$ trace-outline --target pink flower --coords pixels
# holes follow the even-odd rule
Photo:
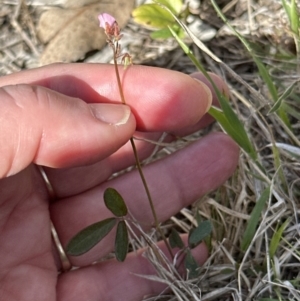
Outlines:
[[[116,21],[114,17],[106,13],[105,13],[98,15],[98,17],[100,24],[99,26],[105,30],[107,26],[106,23],[107,23],[109,27],[112,27]]]
[[[120,30],[118,24],[115,19],[114,17],[109,14],[105,13],[98,15],[98,17],[100,24],[99,26],[104,29],[106,36],[107,34],[108,40],[113,40],[113,39],[117,41],[123,36],[121,35],[120,34]]]

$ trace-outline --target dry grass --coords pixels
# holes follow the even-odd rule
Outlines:
[[[239,81],[195,47],[191,46],[198,58],[209,70],[219,74],[227,80],[231,90],[232,105],[245,126],[251,141],[257,151],[260,164],[265,168],[264,173],[246,153],[241,153],[239,166],[234,176],[216,191],[198,200],[192,208],[187,208],[167,223],[166,228],[176,225],[181,232],[187,232],[194,222],[195,211],[205,219],[210,219],[214,227],[211,239],[211,255],[206,264],[201,268],[199,278],[193,280],[181,279],[170,264],[168,268],[159,266],[152,253],[147,255],[158,271],[158,277],[151,280],[167,282],[172,289],[172,295],[150,298],[146,300],[265,300],[300,300],[300,254],[299,250],[300,166],[300,131],[299,114],[300,100],[299,85],[295,86],[291,94],[285,97],[285,101],[292,109],[289,113],[291,128],[287,127],[277,114],[268,114],[272,101],[265,82],[259,75],[253,60],[239,41],[217,16],[208,0],[202,3],[201,10],[196,11],[205,24],[210,24],[216,29],[217,35],[205,44],[249,85]],[[293,39],[289,30],[287,18],[279,1],[272,0],[264,1],[237,0],[218,2],[224,13],[233,26],[243,34],[252,44],[262,61],[266,65],[279,92],[280,95],[294,82],[300,79],[299,71],[300,63]],[[36,38],[34,29],[41,7],[31,4],[19,6],[17,1],[7,0],[0,8],[0,75],[15,72],[35,65],[43,46]],[[134,39],[128,39],[126,43],[136,62],[170,68],[188,73],[196,70],[174,41],[154,42],[150,40],[147,30],[139,28],[131,20],[126,29]],[[255,233],[248,247],[243,251],[242,243],[247,225],[253,213],[253,208],[267,186],[271,186],[271,193],[262,210]],[[104,51],[86,58],[85,61],[99,61],[99,56],[108,62],[111,58]],[[163,150],[167,154],[177,149],[176,145]],[[205,131],[220,130],[216,124]],[[194,139],[204,135],[203,131],[189,138]],[[140,241],[136,243],[144,246],[144,241]],[[279,243],[274,243],[277,234]]]
[[[211,257],[202,269],[198,280],[199,286],[189,282],[185,283],[199,299],[191,294],[187,299],[183,298],[179,300],[300,300],[299,279],[299,221],[299,116],[290,117],[291,125],[290,130],[276,114],[268,114],[272,101],[265,82],[259,76],[255,64],[240,42],[218,19],[213,17],[215,14],[207,0],[207,11],[202,10],[203,19],[207,16],[215,25],[219,23],[220,28],[217,37],[208,43],[209,48],[233,70],[238,74],[240,78],[233,77],[206,55],[201,54],[199,58],[211,70],[225,77],[231,88],[232,96],[232,104],[246,128],[252,143],[259,154],[259,161],[266,170],[264,174],[246,153],[242,153],[237,173],[217,192],[203,198],[188,216],[193,216],[196,209],[204,218],[210,219],[214,226],[212,241]],[[249,7],[247,1],[238,1],[228,10],[224,9],[229,20],[248,40],[252,42],[262,61],[267,65],[273,80],[281,94],[295,81],[299,81],[297,53],[287,26],[287,20],[279,3],[272,1],[253,4]],[[264,189],[270,185],[271,193],[261,213],[258,226],[249,246],[244,251],[242,245],[247,225],[253,213],[253,209]],[[299,114],[299,84],[290,96],[284,99]],[[293,146],[298,147],[293,154],[280,147],[283,143],[286,147]],[[279,241],[275,248],[274,242],[276,235]],[[277,150],[271,149],[274,144],[278,146]],[[280,226],[283,233],[279,233]],[[261,17],[267,15],[268,19]],[[249,86],[244,84],[243,79]]]
[[[240,41],[235,36],[217,17],[208,0],[201,7],[200,16],[218,28],[217,36],[207,43],[210,49],[239,76],[233,76],[208,56],[198,51],[193,45],[193,51],[207,68],[226,78],[231,90],[233,107],[246,128],[250,139],[258,154],[260,162],[266,171],[262,172],[246,153],[241,154],[239,167],[234,176],[219,190],[203,198],[192,208],[182,210],[182,215],[171,219],[182,232],[188,232],[189,227],[193,224],[196,210],[205,219],[210,219],[214,226],[211,244],[211,256],[201,271],[199,278],[192,281],[174,280],[165,273],[163,279],[167,278],[174,294],[169,300],[300,300],[299,279],[299,200],[299,114],[299,85],[295,85],[293,92],[284,101],[293,108],[293,116],[289,116],[292,128],[288,128],[277,114],[268,114],[272,101],[266,83],[259,75],[255,63]],[[248,1],[237,1],[223,6],[218,2],[229,21],[250,42],[263,63],[267,66],[280,95],[295,82],[299,82],[299,55],[288,27],[288,21],[280,3],[273,1],[263,1],[259,4]],[[254,234],[248,247],[243,249],[242,243],[246,234],[245,231],[253,213],[253,208],[267,186],[271,186],[271,193],[263,208]],[[183,57],[178,65],[174,65],[172,59],[159,66],[170,66],[174,69],[186,72],[182,67],[186,65],[188,72],[195,70],[187,57]],[[174,57],[180,57],[181,48],[173,51]],[[182,297],[177,291],[185,292]],[[154,297],[148,300],[161,300]],[[158,274],[164,272],[158,268]],[[297,148],[287,151],[292,146]]]

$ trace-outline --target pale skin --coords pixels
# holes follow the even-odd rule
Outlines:
[[[113,187],[121,193],[134,217],[147,229],[154,223],[148,202],[136,170],[107,182],[111,174],[135,163],[128,140],[134,135],[154,140],[159,138],[162,132],[183,135],[202,128],[211,121],[206,112],[215,96],[206,85],[201,84],[188,75],[162,69],[134,66],[124,71],[120,68],[124,92],[128,106],[121,105],[113,66],[78,64],[56,64],[33,70],[21,72],[0,78],[0,124],[1,157],[0,166],[0,301],[52,301],[141,300],[145,295],[161,293],[164,286],[138,277],[133,274],[153,274],[150,264],[141,255],[144,250],[130,254],[124,263],[119,263],[112,259],[93,266],[89,265],[113,250],[113,236],[109,235],[105,240],[83,256],[70,258],[72,264],[81,267],[77,270],[58,275],[60,265],[50,234],[50,216],[65,248],[69,239],[85,226],[111,215],[103,205],[103,192],[106,187]],[[206,193],[218,187],[233,174],[237,164],[239,152],[235,143],[224,134],[216,133],[207,136],[178,152],[143,169],[151,191],[159,220],[164,221]],[[48,192],[35,164],[43,165],[57,195],[57,200],[50,203]],[[200,264],[204,263],[208,255],[207,247],[201,243],[193,252]],[[140,158],[146,158],[151,152],[153,145],[137,140]],[[213,76],[215,83],[224,93],[228,93],[227,87],[219,77]],[[201,74],[193,74],[200,80],[207,83]],[[101,115],[102,121],[96,118],[95,114]]]

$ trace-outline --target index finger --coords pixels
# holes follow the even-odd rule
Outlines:
[[[185,74],[178,72],[159,68],[134,65],[125,70],[121,65],[119,68],[122,85],[127,104],[131,107],[137,122],[137,130],[144,131],[175,131],[182,128],[196,124],[206,112],[211,105],[212,97],[211,91],[207,86]],[[99,64],[54,64],[35,69],[33,69],[9,75],[0,79],[0,87],[2,86],[22,83],[40,85],[51,89],[66,95],[79,98],[89,103],[119,103],[121,100],[115,72],[113,65]]]

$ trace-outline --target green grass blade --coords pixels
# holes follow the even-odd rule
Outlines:
[[[281,106],[284,100],[290,96],[290,95],[293,91],[295,87],[299,82],[300,80],[296,80],[298,81],[293,82],[283,93],[277,100],[268,113],[269,114],[270,114],[277,111]]]
[[[253,59],[258,68],[259,72],[260,75],[267,86],[272,99],[275,103],[278,99],[278,92],[276,87],[266,67],[265,66],[253,51],[253,50],[250,45],[246,40],[238,31],[233,28],[224,15],[214,0],[211,0],[212,4],[214,7],[219,16],[229,28],[233,31],[243,44]],[[279,109],[278,115],[287,126],[291,129],[291,126],[288,117],[286,113],[283,109]]]
[[[263,80],[266,84],[268,88],[270,94],[271,94],[273,101],[277,101],[278,97],[278,94],[277,89],[267,69],[260,59],[258,59],[251,49],[250,51],[249,51],[252,56],[252,57],[258,68],[260,76],[261,76]],[[244,41],[244,46],[246,42],[247,43],[245,39],[241,36],[240,35],[240,39]]]
[[[264,65],[257,57],[254,53],[250,45],[242,35],[234,28],[231,25],[218,6],[214,0],[210,0],[214,8],[219,16],[228,27],[233,31],[243,44],[244,46],[252,57],[258,68],[261,76],[267,85],[270,93],[274,101],[277,100],[277,91],[276,86],[275,86],[269,73]]]
[[[300,23],[298,9],[297,4],[295,0],[292,0],[291,3],[291,18],[290,16],[291,27],[292,31],[299,37],[299,31]]]
[[[241,122],[229,104],[226,98],[218,89],[214,83],[211,79],[209,75],[203,67],[197,60],[187,45],[181,40],[173,29],[169,25],[169,29],[183,50],[188,56],[195,65],[208,79],[211,83],[218,97],[223,112],[215,108],[210,108],[209,112],[221,125],[226,132],[254,159],[256,159],[257,155],[250,141],[242,123]]]
[[[241,245],[242,250],[245,251],[249,246],[255,234],[257,226],[259,222],[262,211],[265,206],[266,203],[269,198],[270,194],[270,186],[263,191],[263,192],[254,207],[247,225],[243,238]]]
[[[277,250],[282,237],[282,235],[285,229],[291,221],[291,217],[290,219],[288,219],[277,229],[276,230],[273,235],[270,243],[269,250],[270,258],[273,258]]]
[[[245,131],[242,127],[234,127],[231,122],[226,116],[224,112],[219,109],[215,107],[211,107],[208,112],[213,118],[215,118],[227,134],[247,153],[248,153],[251,158],[255,160],[257,159],[257,154],[252,146],[250,141]]]
[[[297,4],[295,0],[292,0],[290,3],[285,0],[282,0],[282,3],[288,17],[290,24],[291,29],[298,37],[299,35],[299,28],[300,24],[298,11]]]
[[[300,121],[300,112],[298,112],[291,106],[285,103],[283,103],[284,110],[290,114],[292,116]]]

